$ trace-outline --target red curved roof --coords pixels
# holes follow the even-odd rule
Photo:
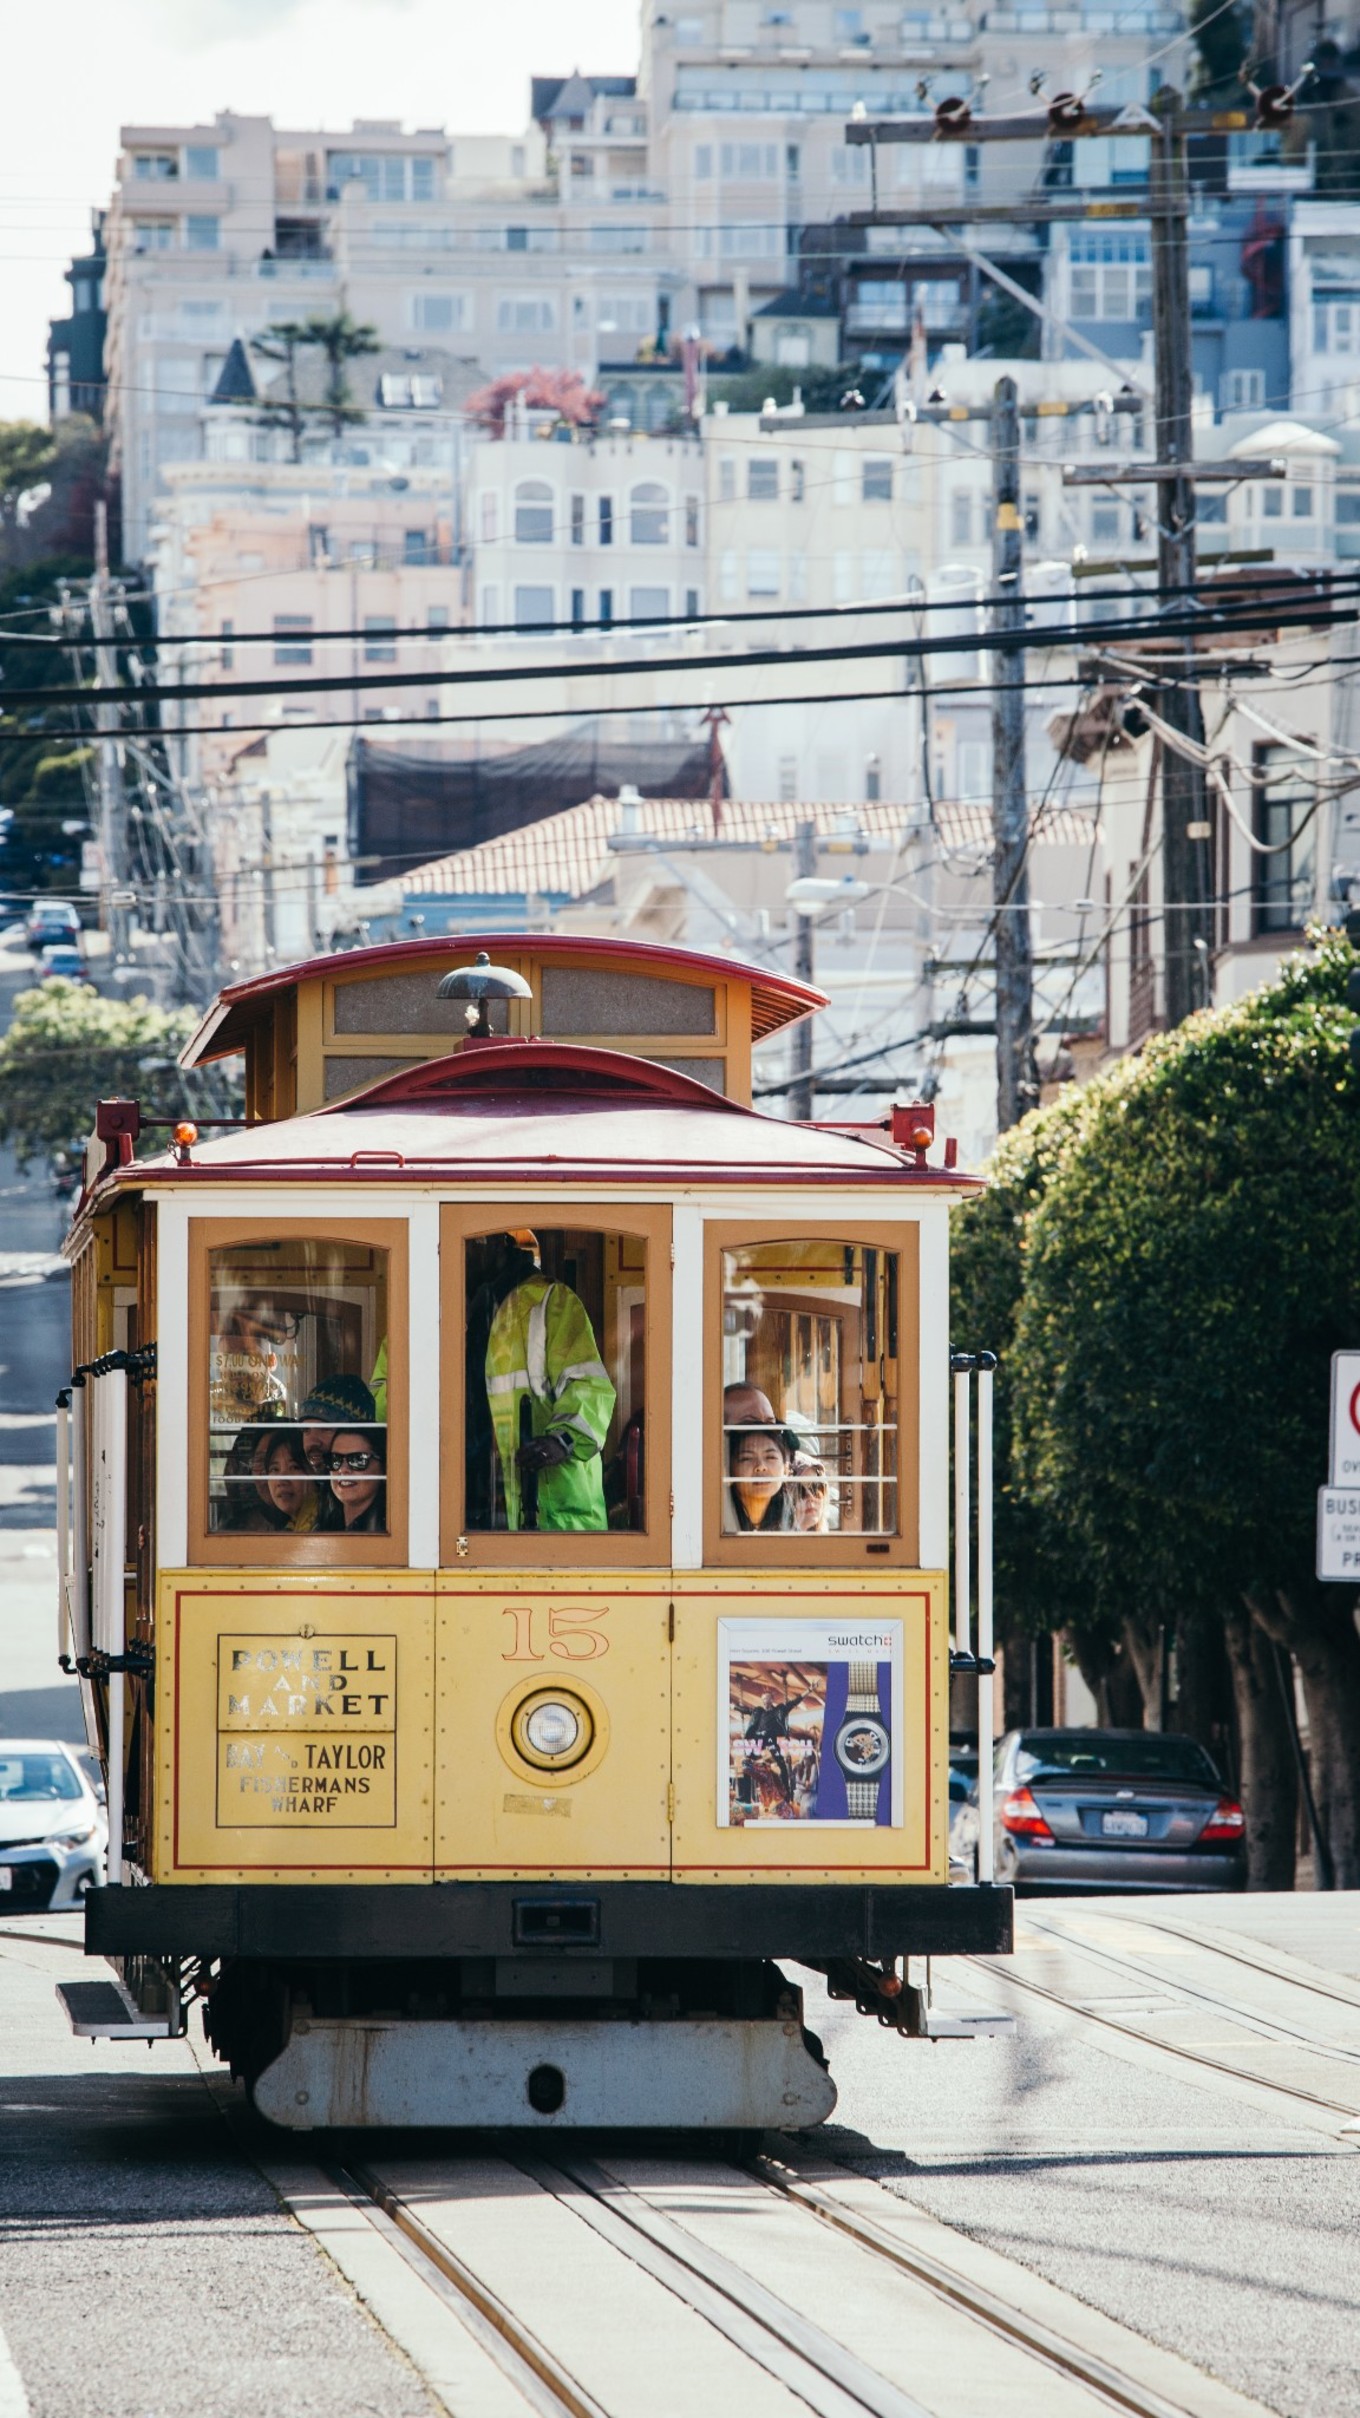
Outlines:
[[[301,1116],[249,1126],[195,1144],[188,1166],[167,1155],[127,1164],[113,1174],[116,1184],[281,1181],[431,1182],[450,1187],[516,1181],[535,1187],[564,1183],[740,1185],[749,1196],[778,1183],[847,1186],[894,1184],[963,1193],[978,1188],[979,1178],[921,1166],[883,1134],[797,1124],[722,1098],[686,1076],[611,1052],[528,1042],[486,1045],[385,1079],[360,1096]]]
[[[826,994],[791,977],[737,958],[625,939],[520,932],[432,936],[329,954],[271,971],[223,989],[182,1051],[180,1063],[189,1067],[240,1050],[255,1019],[252,1010],[306,981],[359,971],[395,970],[404,964],[444,960],[456,966],[483,948],[494,960],[498,951],[564,959],[607,959],[636,971],[662,972],[665,968],[750,984],[752,1000],[752,1038],[758,1042],[828,1004]]]

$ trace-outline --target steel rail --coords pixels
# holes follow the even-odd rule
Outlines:
[[[1182,2061],[1299,2104],[1319,2108],[1355,2124],[1360,2105],[1336,2101],[1267,2076],[1243,2070],[1186,2045],[1161,2039],[1130,2021],[1087,2007],[1036,1981],[981,1958],[966,1959],[991,1981],[1004,1983],[1038,1997],[1080,2019],[1101,2026]],[[1132,1968],[1137,1978],[1160,1992],[1169,1992],[1179,1986],[1144,1969]]]
[[[1150,1985],[1157,1994],[1175,1994],[1241,2024],[1249,2032],[1279,2043],[1299,2047],[1341,2064],[1360,2065],[1360,2049],[1328,2042],[1281,2019],[1258,2013],[1212,1988],[1207,1988],[1184,1977],[1169,1976],[1152,1969],[1115,1948],[1102,1947],[1099,1942],[1076,1938],[1060,1926],[1027,1918],[1041,1935],[1096,1961],[1109,1970]]]
[[[922,2405],[721,2253],[713,2250],[623,2181],[588,2160],[547,2161],[527,2157],[513,2162],[720,2332],[742,2352],[824,2418],[848,2418],[848,2413],[869,2412],[876,2418],[929,2418]]]
[[[455,2311],[476,2339],[537,2410],[546,2418],[610,2418],[600,2403],[576,2381],[549,2349],[457,2255],[443,2243],[373,2169],[357,2162],[330,2170],[331,2178],[371,2223],[380,2218],[382,2230],[432,2290]]]
[[[1285,1972],[1262,1956],[1250,1955],[1241,1940],[1216,1937],[1210,1940],[1179,1925],[1145,1915],[1123,1917],[1137,1926],[1197,1947],[1211,1946],[1214,1954],[1309,1993],[1360,2012],[1360,1982],[1352,1981],[1349,1988],[1343,1986],[1349,1977],[1342,1975],[1324,1975],[1320,1969],[1314,1969],[1315,1977],[1296,1972]],[[1294,1960],[1289,1950],[1278,1951]]]
[[[1053,2329],[926,2253],[897,2240],[884,2226],[839,2202],[833,2194],[762,2154],[751,2168],[763,2183],[963,2311],[1003,2339],[1089,2389],[1134,2418],[1186,2418],[1184,2408],[1129,2377],[1095,2354],[1084,2351]]]

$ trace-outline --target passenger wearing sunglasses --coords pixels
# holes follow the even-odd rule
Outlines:
[[[386,1533],[385,1429],[375,1426],[338,1428],[331,1437],[328,1458],[330,1500],[326,1503],[321,1524],[326,1528]]]

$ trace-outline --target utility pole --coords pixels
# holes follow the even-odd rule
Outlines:
[[[810,1017],[804,1017],[792,1033],[794,1079],[789,1094],[791,1116],[796,1120],[811,1121],[814,1113],[814,1087],[812,1069],[813,1037]],[[795,976],[810,985],[814,978],[813,911],[795,911]],[[795,879],[815,877],[817,865],[816,826],[812,819],[799,822],[795,834]]]
[[[115,966],[125,964],[129,956],[130,924],[128,909],[129,862],[127,808],[119,734],[119,708],[111,702],[96,706],[98,784],[101,862],[101,919],[108,932]],[[94,637],[97,678],[101,688],[111,688],[117,681],[108,545],[107,505],[101,498],[94,505],[95,573],[90,588],[90,618]]]
[[[998,1131],[1005,1132],[1039,1101],[1033,1018],[1033,973],[1027,861],[1028,831],[1024,713],[1024,660],[1020,647],[997,647],[991,656],[992,700],[996,1035]],[[1018,388],[1012,377],[1002,377],[995,386],[991,441],[993,468],[993,633],[998,637],[1024,630]]]
[[[1150,103],[1159,127],[1152,139],[1150,181],[1155,392],[1155,453],[1158,466],[1189,466],[1193,460],[1191,333],[1187,251],[1188,173],[1186,134],[1180,93],[1163,86]],[[1212,928],[1207,907],[1210,823],[1206,812],[1203,768],[1169,743],[1162,748],[1162,863],[1166,1024],[1172,1028],[1210,1000]],[[1164,609],[1181,609],[1194,594],[1196,579],[1195,491],[1190,475],[1158,481],[1158,582]],[[1203,714],[1193,668],[1193,640],[1175,641],[1176,675],[1161,691],[1158,708],[1164,720],[1192,746],[1203,746]]]

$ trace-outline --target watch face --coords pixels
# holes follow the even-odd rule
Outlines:
[[[849,1718],[838,1731],[834,1744],[836,1760],[847,1778],[868,1780],[878,1777],[886,1767],[890,1756],[890,1735],[882,1720],[872,1715],[856,1715]]]

